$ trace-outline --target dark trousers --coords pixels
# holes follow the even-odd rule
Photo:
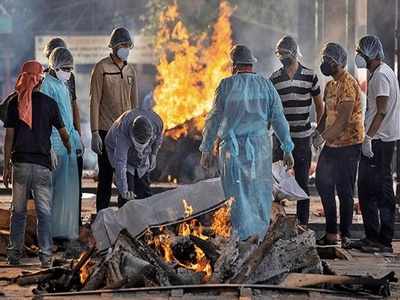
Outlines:
[[[383,142],[375,139],[372,143],[372,148],[374,155],[371,159],[364,156],[361,157],[358,181],[358,190],[360,206],[363,218],[364,227],[366,236],[369,240],[382,243],[386,246],[391,246],[394,232],[395,212],[395,199],[393,186],[392,171],[391,164],[395,146],[395,142]]]
[[[102,154],[98,156],[98,166],[99,170],[98,177],[98,182],[96,198],[96,206],[97,212],[105,208],[109,207],[111,196],[112,189],[113,169],[109,161],[106,150],[105,145],[105,138],[108,132],[100,130],[99,134],[103,142]]]
[[[352,224],[354,199],[353,196],[358,164],[360,159],[361,149],[361,144],[335,148],[326,146],[322,149],[318,162],[316,172],[316,186],[322,201],[326,219],[326,233],[337,234],[337,214],[335,194],[335,188],[340,202],[340,232],[342,237],[350,237],[350,228]]]
[[[128,190],[134,192],[136,196],[136,199],[141,199],[149,197],[152,195],[150,187],[150,180],[149,173],[147,173],[141,178],[139,178],[137,173],[135,170],[135,174],[134,177],[131,173],[127,172]],[[118,207],[122,207],[129,200],[123,199],[119,194],[118,199]]]
[[[82,156],[78,156],[77,159],[78,168],[79,186],[79,221],[80,227],[82,224],[82,220],[81,216],[82,208],[82,182],[83,164],[83,158]]]
[[[310,138],[309,137],[305,138],[292,138],[295,146],[292,153],[294,158],[294,166],[295,178],[297,182],[304,191],[309,195],[309,189],[308,185],[309,181],[309,172],[311,164],[312,155]],[[303,225],[308,225],[309,217],[310,199],[305,200],[297,201],[297,216],[299,223]],[[273,161],[282,160],[283,156],[283,152],[280,148],[280,144],[278,139],[274,135],[274,150]]]

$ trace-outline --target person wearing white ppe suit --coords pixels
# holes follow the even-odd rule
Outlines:
[[[163,123],[161,119],[154,111],[135,109],[124,113],[114,122],[105,139],[105,144],[110,162],[115,172],[116,184],[119,195],[118,200],[118,206],[121,207],[129,200],[145,198],[151,196],[149,173],[156,168],[156,157],[162,142],[163,134]]]
[[[396,141],[400,139],[400,94],[397,76],[391,68],[383,61],[384,53],[379,37],[368,35],[360,39],[356,49],[355,63],[358,68],[368,69],[369,78],[368,82],[367,105],[365,116],[366,137],[362,146],[362,155],[359,168],[358,185],[358,192],[360,205],[366,238],[353,243],[353,247],[369,252],[393,252],[392,243],[394,230],[395,214],[395,199],[393,187],[392,168],[392,160]]]
[[[242,241],[256,237],[260,240],[264,238],[270,222],[272,199],[272,145],[268,127],[270,123],[281,143],[281,148],[284,153],[283,158],[285,165],[291,168],[294,164],[292,153],[294,146],[290,136],[289,125],[285,118],[281,101],[279,96],[271,81],[253,72],[253,65],[256,61],[247,47],[242,45],[235,45],[231,51],[232,69],[232,76],[222,80],[216,90],[214,104],[207,118],[200,150],[202,152],[201,165],[207,169],[211,164],[215,144],[218,149],[219,157],[219,169],[223,187],[226,198],[234,197],[231,213],[232,228]]]
[[[41,92],[54,99],[57,104],[66,129],[70,137],[71,149],[70,153],[68,153],[57,130],[54,127],[51,137],[51,142],[52,152],[56,154],[56,160],[52,162],[55,167],[52,173],[53,188],[52,195],[52,237],[58,239],[74,240],[79,238],[79,219],[76,217],[79,213],[79,181],[77,159],[77,155],[82,149],[79,132],[74,127],[70,93],[66,83],[70,78],[73,67],[73,58],[71,52],[65,48],[60,47],[53,50],[49,58],[49,72],[46,74],[40,89]]]
[[[97,211],[108,207],[110,202],[113,171],[107,156],[104,141],[108,131],[119,116],[125,112],[138,107],[138,94],[136,77],[136,73],[133,64],[127,62],[130,51],[133,46],[133,41],[127,29],[121,27],[114,29],[111,35],[109,46],[112,50],[111,54],[97,63],[92,72],[90,87],[90,119],[92,135],[92,143],[91,148],[98,156],[98,168],[99,166],[96,206]]]

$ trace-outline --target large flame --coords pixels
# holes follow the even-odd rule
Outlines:
[[[230,17],[232,13],[232,9],[227,2],[222,1],[219,8],[219,17],[213,28],[212,37],[208,38],[206,32],[195,36],[190,34],[185,26],[179,19],[178,8],[176,4],[169,7],[160,17],[160,28],[157,38],[156,47],[160,55],[160,61],[157,67],[158,73],[158,83],[154,93],[156,103],[155,110],[161,117],[167,130],[179,126],[178,131],[169,134],[176,139],[187,133],[191,126],[200,131],[204,126],[205,116],[212,106],[214,92],[221,79],[230,75],[229,64],[229,51],[232,47]],[[194,119],[189,125],[184,123]]]

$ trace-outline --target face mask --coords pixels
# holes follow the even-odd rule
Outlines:
[[[289,57],[285,58],[280,59],[281,64],[286,68],[292,63],[292,59]]]
[[[130,49],[128,48],[119,48],[117,51],[117,55],[121,60],[126,61],[127,61],[127,59],[129,55]]]
[[[142,143],[137,142],[135,138],[132,138],[133,142],[134,145],[136,150],[139,154],[143,153],[143,152],[147,147],[149,144],[151,139],[150,139],[144,144],[140,144]]]
[[[326,62],[323,62],[320,67],[321,71],[321,73],[325,75],[326,76],[333,76],[331,75],[335,74],[335,70],[330,63]]]
[[[367,62],[363,56],[358,53],[357,53],[355,57],[355,63],[358,69],[359,68],[367,68]]]
[[[59,71],[56,71],[56,75],[59,80],[65,82],[69,80],[71,75],[71,72],[66,72],[61,70],[57,70]]]

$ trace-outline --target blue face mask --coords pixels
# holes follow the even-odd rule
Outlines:
[[[129,55],[130,49],[128,48],[119,48],[117,51],[117,55],[121,60],[126,61],[127,61],[127,59]]]

